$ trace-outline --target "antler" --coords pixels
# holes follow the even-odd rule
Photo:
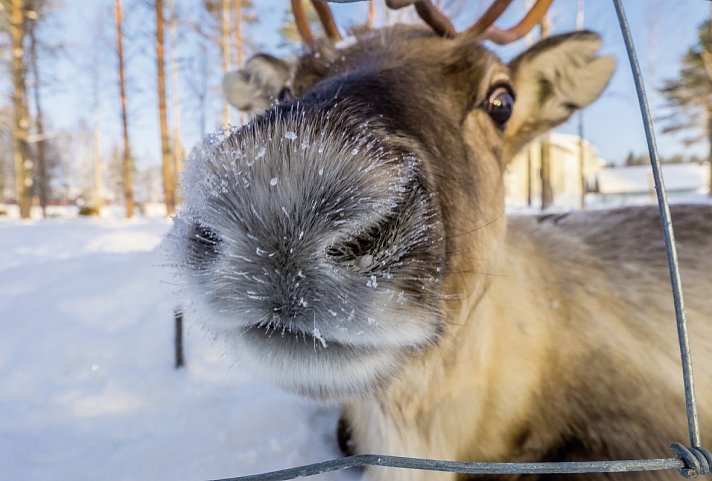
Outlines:
[[[443,37],[452,38],[462,35],[482,40],[488,40],[501,45],[513,42],[523,37],[538,23],[543,19],[553,0],[538,0],[521,21],[513,27],[503,30],[493,25],[512,2],[512,0],[495,0],[481,17],[471,26],[461,33],[457,31],[448,17],[444,14],[429,0],[385,0],[386,5],[392,9],[399,9],[408,6],[413,5],[421,19],[432,28],[434,32]],[[333,40],[340,40],[341,36],[329,6],[323,1],[311,0],[320,20],[327,37]],[[292,6],[298,30],[305,43],[310,46],[314,46],[315,40],[303,7],[302,0],[292,0]]]
[[[328,4],[317,0],[312,0],[312,5],[314,6],[327,37],[333,40],[341,40],[341,35],[337,26],[330,8]]]
[[[531,31],[534,26],[542,21],[553,0],[537,0],[536,2],[521,21],[516,25],[506,30],[502,30],[491,25],[485,32],[481,39],[489,40],[500,45],[511,43],[521,38]],[[504,0],[508,4],[512,0]],[[503,0],[498,0],[494,3],[497,3]]]
[[[317,0],[310,0],[319,17],[324,32],[329,39],[334,40],[341,40],[341,35],[329,6],[325,3]],[[310,46],[315,45],[315,38],[312,32],[303,4],[303,0],[291,0],[293,14],[294,14],[296,26],[299,33],[305,43]]]
[[[538,23],[542,20],[553,0],[537,0],[535,4],[518,24],[511,28],[502,30],[493,25],[511,3],[513,0],[495,0],[477,22],[460,34],[456,31],[451,22],[430,0],[386,0],[387,7],[397,9],[410,5],[414,5],[418,14],[438,35],[450,38],[460,35],[464,35],[484,40],[489,40],[501,45],[513,42],[524,36]]]
[[[434,5],[428,0],[386,0],[386,5],[392,9],[399,9],[409,5],[414,4],[418,14],[438,35],[449,38],[454,38],[458,33],[447,16],[446,16]]]

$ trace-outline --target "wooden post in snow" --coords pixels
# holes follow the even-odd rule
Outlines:
[[[178,369],[185,365],[183,335],[183,313],[181,307],[176,307],[174,311],[174,321],[175,331],[174,342],[175,364],[175,368]]]

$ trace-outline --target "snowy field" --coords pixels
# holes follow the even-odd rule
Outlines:
[[[212,341],[186,318],[186,369],[173,370],[173,311],[177,297],[159,245],[171,222],[164,220],[126,221],[105,219],[72,219],[23,222],[0,218],[0,481],[65,480],[139,481],[144,480],[198,481],[255,473],[338,457],[335,435],[338,409],[301,400],[247,377],[222,343]],[[336,473],[314,478],[318,480],[359,479],[357,474]]]

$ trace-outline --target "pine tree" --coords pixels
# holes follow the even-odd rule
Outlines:
[[[673,113],[663,118],[667,125],[663,131],[668,133],[686,132],[692,134],[684,140],[689,144],[699,142],[706,138],[709,145],[708,161],[710,165],[709,193],[712,197],[712,23],[708,19],[699,28],[697,41],[686,53],[681,60],[680,72],[678,78],[667,81],[660,90],[667,102],[668,107]]]

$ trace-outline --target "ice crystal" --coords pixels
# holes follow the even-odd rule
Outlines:
[[[312,333],[314,338],[320,342],[322,346],[322,347],[326,348],[327,344],[325,340],[322,336],[319,329],[316,327],[314,327]]]

